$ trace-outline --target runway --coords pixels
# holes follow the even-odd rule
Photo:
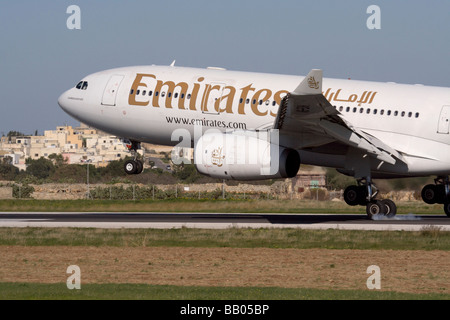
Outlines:
[[[130,213],[123,212],[119,213],[104,212],[100,213],[86,213],[72,212],[68,213],[58,212],[0,212],[0,227],[75,227],[98,228],[184,228],[198,228],[215,229],[238,228],[287,228],[320,229],[367,230],[390,230],[419,231],[429,227],[434,227],[444,231],[450,231],[450,219],[445,215],[398,215],[392,219],[369,220],[365,214],[311,214],[245,213],[165,213],[150,212]]]

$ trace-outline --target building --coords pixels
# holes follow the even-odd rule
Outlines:
[[[74,128],[70,126],[59,126],[54,130],[45,130],[43,136],[21,136],[1,137],[0,144],[0,159],[9,156],[12,160],[12,164],[22,169],[26,169],[25,160],[28,158],[35,160],[42,157],[47,158],[52,154],[62,154],[69,164],[85,163],[87,162],[97,166],[105,166],[111,161],[121,159],[129,155],[129,152],[120,139],[116,137],[86,126],[82,124],[78,127]]]

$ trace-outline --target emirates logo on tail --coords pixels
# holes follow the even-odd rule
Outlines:
[[[315,80],[316,79],[312,76],[308,78],[308,84],[309,88],[315,89],[319,89],[319,82]]]

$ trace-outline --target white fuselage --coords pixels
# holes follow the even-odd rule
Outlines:
[[[58,102],[65,111],[82,122],[118,136],[138,141],[177,146],[180,138],[172,134],[178,129],[185,129],[191,136],[192,142],[199,133],[195,128],[201,125],[203,132],[208,129],[231,130],[244,130],[267,129],[273,126],[282,97],[295,89],[304,77],[221,70],[217,68],[202,69],[165,66],[138,66],[113,69],[92,74],[83,79],[86,83],[83,90],[83,83],[61,95]],[[323,78],[322,88],[324,96],[352,126],[377,138],[402,154],[407,164],[379,166],[371,169],[387,176],[450,175],[450,139],[449,130],[450,108],[450,88]],[[323,148],[309,148],[304,140],[281,135],[280,145],[299,150],[302,163],[345,169],[346,151]]]

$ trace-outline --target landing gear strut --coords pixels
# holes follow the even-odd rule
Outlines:
[[[397,208],[394,202],[388,199],[378,200],[375,199],[378,193],[378,189],[376,187],[372,182],[370,178],[365,178],[357,180],[358,185],[353,185],[346,188],[344,192],[344,199],[347,204],[353,206],[359,205],[366,206],[366,212],[369,218],[384,216],[391,218],[396,215]]]
[[[142,173],[143,169],[143,165],[142,161],[138,160],[137,157],[138,155],[137,150],[140,149],[140,142],[134,141],[126,141],[125,144],[126,146],[130,151],[133,157],[133,159],[131,160],[127,160],[124,165],[124,171],[128,174],[138,174]]]
[[[434,204],[436,203],[444,205],[444,211],[449,218],[450,216],[450,181],[448,176],[440,176],[435,179],[435,184],[430,184],[423,187],[421,194],[423,201],[428,204]]]

